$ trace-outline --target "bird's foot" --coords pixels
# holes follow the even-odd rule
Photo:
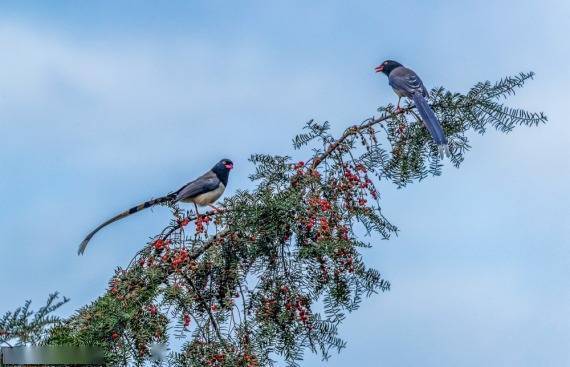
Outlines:
[[[397,106],[395,112],[397,114],[401,114],[405,112],[404,109],[399,106]]]
[[[210,204],[209,206],[208,204],[209,207],[213,209],[214,213],[216,213],[216,214],[222,211],[221,209],[216,207],[216,206]]]

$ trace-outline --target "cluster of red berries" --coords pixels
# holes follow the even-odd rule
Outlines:
[[[367,173],[367,169],[366,168],[363,164],[359,163],[355,164],[354,168],[355,170],[360,172]]]
[[[345,270],[350,273],[354,273],[354,259],[352,253],[346,249],[337,249],[334,254],[335,259],[341,267],[335,270],[335,276],[339,276],[341,272]]]
[[[195,224],[196,228],[196,233],[198,234],[205,233],[206,229],[206,227],[209,223],[211,219],[210,216],[203,215],[199,215],[196,220]]]
[[[285,309],[290,312],[293,312],[294,316],[300,320],[304,325],[308,325],[309,319],[309,315],[308,300],[304,298],[299,296],[294,296],[293,300],[290,295],[288,286],[283,286],[278,290],[285,295]],[[276,303],[275,300],[270,300],[269,304],[272,305]]]
[[[360,183],[360,177],[356,174],[352,172],[351,171],[347,166],[345,169],[344,167],[344,177],[347,181],[351,183],[358,184]]]
[[[286,286],[282,286],[276,290],[271,298],[264,298],[262,301],[262,307],[259,311],[260,315],[261,315],[265,318],[274,318],[280,310],[279,304],[283,299],[283,293],[285,296],[285,301],[287,302],[289,295],[289,288]]]
[[[190,324],[191,322],[191,318],[189,314],[185,313],[183,315],[183,325],[186,329]]]
[[[116,294],[118,291],[119,279],[113,277],[110,283],[110,291],[112,294]]]
[[[114,295],[115,298],[120,301],[123,301],[126,297],[122,288],[126,288],[121,286],[122,280],[127,272],[123,269],[116,270],[115,276],[111,280],[109,284],[109,292]],[[128,291],[133,290],[133,287],[136,288],[138,287],[134,285],[130,285]]]
[[[325,217],[321,217],[319,220],[320,228],[321,232],[328,233],[330,232],[330,228],[328,219]]]
[[[255,357],[255,356],[245,353],[243,356],[243,361],[245,362],[245,366],[248,367],[257,367],[260,365]]]
[[[309,322],[309,313],[308,303],[305,299],[301,298],[297,298],[295,302],[294,301],[295,306],[295,310],[298,318],[305,326],[307,326]]]
[[[406,125],[404,123],[400,123],[397,128],[396,132],[401,135],[405,132],[406,128]]]
[[[346,195],[347,192],[359,191],[358,189],[365,190],[376,200],[378,196],[377,192],[372,181],[368,176],[366,167],[359,163],[353,166],[355,167],[344,166],[343,171],[343,175],[344,181],[339,184],[333,183],[333,187],[345,193],[345,203],[348,208],[352,207],[350,200],[350,196]],[[364,197],[365,193],[360,191],[358,200],[358,205],[362,207],[366,205],[367,201]]]
[[[333,217],[333,205],[328,199],[315,196],[308,199],[308,214],[309,218],[303,223],[308,231],[312,231],[314,226],[318,224],[318,229],[315,235],[315,240],[318,240],[319,238],[329,236],[331,231],[331,220],[329,217]]]
[[[157,309],[156,305],[152,304],[147,307],[148,312],[153,316],[157,314],[158,309]]]
[[[180,219],[179,218],[178,223],[179,227],[184,227],[190,223],[190,219],[188,217],[184,217],[186,218]]]
[[[173,270],[178,271],[181,267],[181,265],[189,265],[191,270],[195,267],[192,261],[191,263],[189,251],[185,248],[171,250],[170,246],[171,240],[156,239],[153,244],[153,247],[158,255],[163,254],[159,258],[164,265],[169,263]],[[148,258],[140,257],[139,262],[140,266],[148,265],[150,267],[154,266],[155,256],[148,256]]]
[[[308,231],[311,231],[314,226],[316,222],[316,219],[313,217],[311,217],[306,223],[306,227]]]
[[[141,343],[140,345],[139,343],[137,350],[138,348],[139,356],[141,356],[141,357],[148,353],[148,349],[146,345]]]
[[[187,249],[186,248],[182,248],[174,252],[171,262],[172,267],[176,270],[182,264],[186,262],[189,258],[189,254]]]
[[[332,209],[332,205],[330,201],[324,198],[316,197],[310,197],[308,201],[309,206],[314,210],[314,209],[319,208],[321,211],[326,212],[330,211]]]
[[[311,177],[320,180],[321,176],[320,172],[315,169],[310,168],[305,166],[305,162],[300,161],[295,164],[291,165],[291,167],[295,172],[295,176],[293,177],[291,182],[293,187],[297,187],[300,180],[304,177]]]
[[[138,263],[139,263],[140,266],[143,267],[146,265],[149,267],[151,267],[155,264],[154,263],[155,260],[153,256],[144,257],[146,256],[141,256]]]
[[[215,354],[207,361],[207,365],[210,366],[221,366],[223,363],[225,359],[225,358],[224,354],[218,353],[220,354]]]
[[[261,311],[264,317],[271,318],[276,315],[277,311],[277,301],[274,299],[265,299],[263,302],[263,308]]]
[[[155,250],[160,251],[164,249],[167,249],[168,251],[171,242],[169,239],[165,240],[161,239],[156,239],[158,240],[154,241],[153,246]]]

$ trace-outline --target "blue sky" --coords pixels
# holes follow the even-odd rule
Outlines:
[[[557,366],[570,365],[570,234],[570,164],[568,115],[570,4],[566,1],[438,1],[284,2],[158,1],[38,2],[3,1],[0,5],[0,162],[0,234],[2,294],[0,311],[12,309],[30,297],[38,305],[50,291],[58,290],[73,300],[61,312],[66,315],[100,295],[115,267],[126,264],[141,243],[161,229],[170,216],[163,207],[137,215],[105,229],[94,238],[85,257],[76,257],[76,247],[86,232],[103,219],[148,198],[167,192],[209,168],[222,155],[236,161],[228,191],[252,186],[247,177],[252,168],[246,158],[254,152],[283,154],[290,151],[290,139],[309,118],[330,120],[336,130],[374,114],[377,106],[396,100],[384,77],[373,74],[373,67],[385,58],[394,58],[415,69],[429,87],[440,85],[462,92],[476,82],[532,69],[538,76],[511,101],[515,105],[546,112],[551,119],[547,126],[519,129],[508,135],[472,136],[472,150],[459,171],[447,164],[443,175],[400,190],[382,184],[384,212],[401,230],[399,237],[367,250],[366,257],[393,283],[392,291],[365,301],[359,311],[349,316],[341,330],[349,347],[331,359],[329,366]],[[305,366],[319,366],[322,362],[308,354]]]

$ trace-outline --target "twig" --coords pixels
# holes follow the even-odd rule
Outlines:
[[[324,160],[337,149],[339,145],[343,143],[346,139],[352,136],[357,134],[361,131],[369,128],[373,126],[398,115],[399,114],[403,114],[410,111],[415,106],[410,106],[397,112],[375,118],[373,117],[365,120],[359,125],[354,125],[346,129],[340,138],[330,144],[326,150],[320,155],[316,157],[313,161],[310,169],[313,170],[317,168],[320,163]]]
[[[183,278],[187,281],[196,295],[198,299],[198,300],[206,310],[208,314],[213,327],[219,340],[223,347],[224,343],[220,331],[213,315],[210,308],[196,288],[193,281],[186,274],[182,274]]]
[[[198,300],[206,310],[219,340],[222,345],[224,344],[220,331],[213,315],[210,308],[205,301],[196,288],[193,281],[186,274],[182,273],[182,277],[187,281],[198,298]],[[195,260],[211,247],[215,242],[219,238],[230,232],[228,228],[215,235],[210,239],[201,247],[193,251],[189,256],[190,259]]]
[[[226,212],[228,211],[225,209],[219,209],[221,210],[213,211],[209,211],[203,214],[196,215],[192,216],[188,216],[184,219],[188,219],[190,223],[194,221],[200,217],[210,216]],[[164,240],[169,238],[176,230],[181,228],[180,225],[173,225],[168,231],[162,234],[162,239]]]
[[[160,235],[157,236],[161,239],[165,240],[169,238],[176,230],[181,229],[181,225],[172,225],[168,227],[168,231],[163,230]],[[135,254],[127,266],[127,269],[131,267],[134,262],[139,256],[143,255],[148,252],[152,245],[152,243],[146,246]],[[229,210],[223,209],[216,211],[210,211],[200,215],[201,216],[210,216],[221,213],[225,212],[229,212]],[[194,216],[190,216],[186,217],[190,222],[195,221],[198,217],[198,215]],[[222,236],[226,233],[223,231],[215,235],[212,239],[213,240],[220,236]],[[201,253],[196,256],[196,258],[199,257]],[[208,249],[206,248],[204,251]]]

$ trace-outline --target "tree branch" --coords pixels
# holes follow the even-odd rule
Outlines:
[[[323,161],[329,156],[348,138],[357,134],[362,131],[393,117],[411,111],[414,106],[409,106],[409,107],[402,109],[398,112],[393,113],[375,118],[374,117],[366,119],[359,125],[354,125],[346,129],[339,139],[330,144],[326,150],[319,156],[314,159],[310,169],[312,170],[316,169],[319,165]]]

